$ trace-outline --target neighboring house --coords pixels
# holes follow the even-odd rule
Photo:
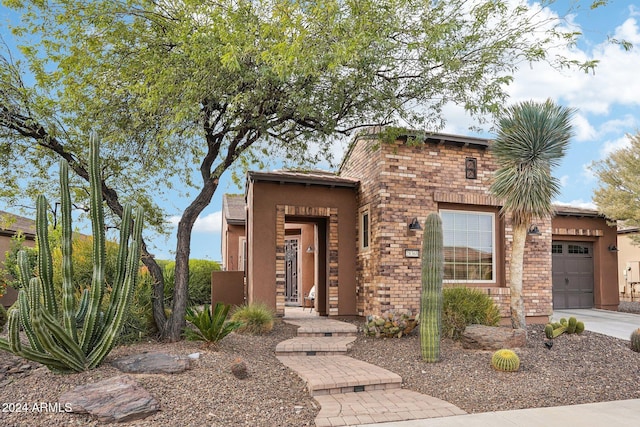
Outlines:
[[[35,247],[35,239],[36,235],[35,226],[35,221],[27,218],[2,211],[0,211],[0,264],[4,269],[4,262],[6,253],[10,248],[11,238],[22,232],[25,239],[24,245],[31,247]],[[0,300],[5,307],[11,306],[17,299],[17,291],[8,285],[5,295]]]
[[[618,269],[619,273],[618,280],[618,284],[620,295],[620,299],[626,301],[636,301],[640,300],[640,246],[632,240],[632,236],[639,236],[640,228],[636,227],[620,227],[618,230],[617,250],[618,248]]]
[[[230,194],[223,194],[222,214],[223,218],[222,225],[221,246],[222,244],[222,271],[241,271],[245,270],[245,257],[246,249],[245,226],[245,208],[246,204],[244,195]]]
[[[486,292],[496,301],[505,317],[509,315],[508,266],[512,240],[510,218],[500,216],[500,203],[489,194],[489,181],[497,168],[487,139],[433,133],[420,141],[410,136],[392,144],[382,143],[372,134],[360,133],[351,144],[338,173],[287,171],[247,173],[245,218],[247,251],[246,300],[265,302],[282,316],[286,305],[302,305],[310,288],[316,284],[316,309],[320,315],[367,315],[399,310],[417,311],[420,305],[422,225],[430,212],[439,212],[443,220],[445,252],[445,286],[471,286]],[[531,322],[546,322],[553,308],[593,307],[616,310],[618,305],[617,276],[617,252],[607,249],[616,243],[616,229],[595,211],[559,206],[555,218],[533,222],[526,244],[523,286],[526,314]]]

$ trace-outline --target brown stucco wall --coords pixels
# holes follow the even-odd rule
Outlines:
[[[240,225],[227,224],[226,222],[223,223],[222,238],[222,245],[223,269],[226,271],[233,271],[244,270],[244,266],[240,262],[239,256],[240,244],[240,239],[245,236],[245,227]]]
[[[619,250],[617,254],[618,258],[618,286],[621,300],[629,301],[633,300],[636,301],[640,299],[640,267],[640,247],[631,238],[632,234],[637,236],[638,232],[636,231],[632,233],[617,234],[617,246]],[[631,267],[627,272],[627,278],[622,272]]]
[[[393,144],[386,144],[363,138],[356,141],[341,168],[340,175],[360,179],[361,183],[358,195],[359,211],[368,208],[371,214],[371,245],[369,251],[358,251],[358,311],[359,315],[377,314],[391,310],[403,310],[418,311],[421,285],[420,259],[405,258],[405,249],[421,249],[422,231],[408,231],[408,224],[415,216],[422,225],[429,213],[449,208],[495,212],[496,226],[496,266],[495,279],[492,283],[466,284],[486,291],[497,302],[504,317],[509,315],[508,260],[510,255],[512,238],[509,218],[502,219],[498,214],[499,202],[489,195],[489,181],[497,167],[489,150],[480,146],[449,143],[421,143],[411,146],[400,141]],[[543,234],[535,238],[527,237],[525,268],[523,283],[526,316],[545,320],[552,310],[551,277],[551,221],[547,220],[535,222]],[[477,159],[477,179],[467,179],[465,173],[465,160],[468,156]]]
[[[605,218],[596,217],[555,216],[553,220],[553,240],[562,241],[593,242],[594,261],[594,304],[595,308],[611,310],[617,310],[619,305],[618,282],[618,253],[609,251],[609,245],[617,245],[617,230],[615,226],[609,226]]]
[[[326,232],[321,232],[327,242],[320,242],[317,256],[327,258],[327,263],[320,262],[320,269],[325,269],[326,273],[320,272],[321,278],[326,275],[326,279],[318,282],[318,310],[320,314],[339,315],[356,315],[355,272],[355,257],[356,207],[355,190],[351,188],[330,188],[318,185],[306,185],[290,183],[256,182],[249,180],[247,192],[248,207],[247,230],[249,252],[248,256],[249,264],[247,273],[249,302],[257,301],[262,302],[273,308],[280,315],[284,314],[284,293],[276,291],[276,282],[284,278],[284,271],[277,271],[277,264],[284,261],[276,254],[283,253],[283,248],[278,247],[277,238],[284,238],[285,216],[288,222],[297,223],[304,221],[311,223],[317,219],[320,228],[324,229],[323,223],[327,223]],[[329,262],[333,256],[337,262]],[[325,211],[327,216],[317,214]]]
[[[212,306],[219,302],[236,306],[243,305],[245,301],[244,276],[244,271],[213,271],[212,274],[211,286]]]

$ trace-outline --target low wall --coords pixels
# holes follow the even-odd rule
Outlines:
[[[213,271],[212,276],[211,287],[212,305],[215,305],[218,301],[227,304],[239,306],[245,304],[245,298],[244,271]]]

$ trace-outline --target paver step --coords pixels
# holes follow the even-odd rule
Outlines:
[[[397,388],[392,390],[382,390],[367,392],[324,395],[313,397],[322,406],[314,422],[317,427],[333,427],[421,419],[432,418],[466,414],[466,412],[454,405],[442,400],[406,389]]]
[[[400,387],[402,380],[399,375],[374,365],[345,356],[337,355],[333,356],[318,356],[314,357],[300,356],[278,356],[279,361],[294,371],[306,382],[309,393],[313,396],[332,394],[392,389]]]
[[[295,319],[289,320],[284,318],[284,322],[299,326],[296,334],[300,337],[325,337],[348,336],[357,336],[357,328],[355,325],[327,318],[316,318],[314,319],[307,319],[301,320]]]
[[[335,355],[346,354],[352,343],[355,341],[356,337],[352,336],[346,336],[342,337],[297,337],[278,343],[275,351],[277,356],[312,356]]]

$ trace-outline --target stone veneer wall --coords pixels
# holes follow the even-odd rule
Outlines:
[[[488,194],[489,181],[496,168],[489,150],[485,148],[446,143],[427,143],[410,146],[403,143],[385,144],[371,139],[361,138],[355,142],[341,168],[341,176],[358,178],[361,182],[358,197],[358,204],[360,211],[368,207],[370,212],[370,247],[368,251],[358,250],[357,283],[357,307],[359,315],[378,314],[392,310],[410,310],[415,313],[419,308],[421,280],[420,258],[405,258],[405,249],[421,249],[422,231],[408,231],[408,225],[415,216],[423,224],[428,213],[443,208],[492,211],[496,213],[496,282],[487,284],[469,284],[485,291],[497,302],[503,316],[509,316],[508,262],[512,240],[512,231],[507,217],[503,221],[498,214],[499,203]],[[551,219],[536,222],[543,235],[528,237],[525,251],[524,290],[526,316],[549,316],[552,311],[551,248]],[[465,157],[477,158],[477,179],[465,179]],[[361,245],[361,234],[358,230],[358,249]]]

